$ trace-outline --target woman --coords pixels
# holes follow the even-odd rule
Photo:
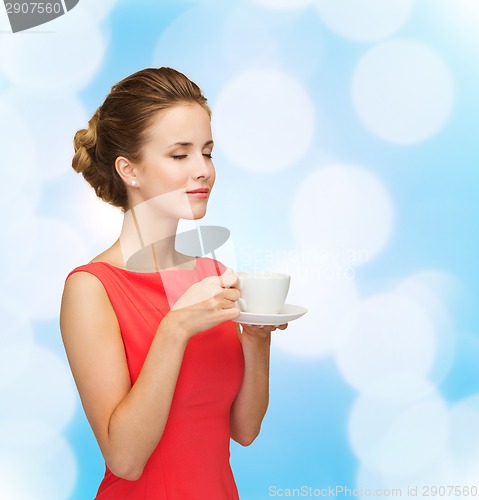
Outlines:
[[[87,264],[75,269],[67,278],[63,295],[60,320],[63,341],[84,409],[106,462],[106,474],[98,490],[97,499],[180,499],[223,500],[239,498],[229,463],[229,438],[247,447],[257,436],[268,405],[268,376],[271,327],[243,326],[242,333],[232,320],[240,316],[234,302],[239,298],[236,275],[214,259],[186,256],[176,251],[174,241],[179,218],[194,220],[203,218],[215,178],[211,154],[213,146],[208,105],[199,88],[184,75],[169,68],[141,70],[116,85],[90,121],[88,129],[76,132],[73,168],[84,176],[99,197],[125,211],[124,222],[118,241]]]

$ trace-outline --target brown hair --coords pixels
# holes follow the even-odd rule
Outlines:
[[[112,87],[111,92],[89,121],[87,129],[78,130],[74,138],[74,146],[75,154],[72,161],[72,166],[75,171],[82,174],[95,191],[96,195],[105,201],[126,211],[128,207],[127,188],[115,168],[115,161],[120,156],[124,156],[134,162],[141,161],[141,149],[145,141],[146,131],[157,112],[182,103],[198,103],[211,115],[206,99],[198,86],[183,74],[173,69],[163,67],[144,69],[129,76]]]

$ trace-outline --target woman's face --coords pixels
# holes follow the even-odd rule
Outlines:
[[[215,180],[215,171],[211,156],[213,145],[210,118],[206,110],[197,103],[185,103],[159,112],[147,131],[147,139],[142,149],[142,161],[131,166],[136,176],[137,187],[130,190],[131,206],[146,202],[169,217],[179,219],[199,219],[205,215],[208,199]]]

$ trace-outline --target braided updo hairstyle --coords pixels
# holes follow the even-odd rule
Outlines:
[[[112,87],[111,92],[89,121],[88,128],[79,130],[74,136],[74,147],[75,153],[71,164],[75,171],[82,174],[95,191],[96,195],[103,200],[126,211],[128,207],[128,199],[126,186],[114,167],[118,156],[123,156],[134,162],[141,162],[141,152],[146,136],[146,132],[157,112],[184,103],[198,103],[211,115],[206,99],[198,86],[183,74],[173,69],[163,67],[144,69],[129,76]]]

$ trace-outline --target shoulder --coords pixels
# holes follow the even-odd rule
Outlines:
[[[104,284],[104,271],[101,263],[91,263],[86,265],[80,266],[71,271],[67,277],[63,291],[60,315],[61,321],[67,316],[84,313],[89,315],[99,313],[99,311],[110,311],[112,308],[110,300]]]
[[[105,340],[109,338],[115,340],[120,330],[117,316],[106,290],[101,280],[94,274],[84,270],[85,265],[71,272],[66,281],[62,296],[60,312],[60,329],[67,352],[74,346],[82,342],[96,342],[101,338]]]
[[[88,289],[92,290],[96,289],[99,290],[103,288],[100,277],[102,273],[97,263],[92,263],[80,266],[72,270],[68,275],[65,282],[65,291],[69,291],[79,289]]]
[[[65,286],[73,286],[69,283],[80,286],[101,286],[108,290],[113,285],[119,281],[121,276],[121,270],[108,262],[100,261],[91,261],[90,263],[74,268],[67,276]]]

